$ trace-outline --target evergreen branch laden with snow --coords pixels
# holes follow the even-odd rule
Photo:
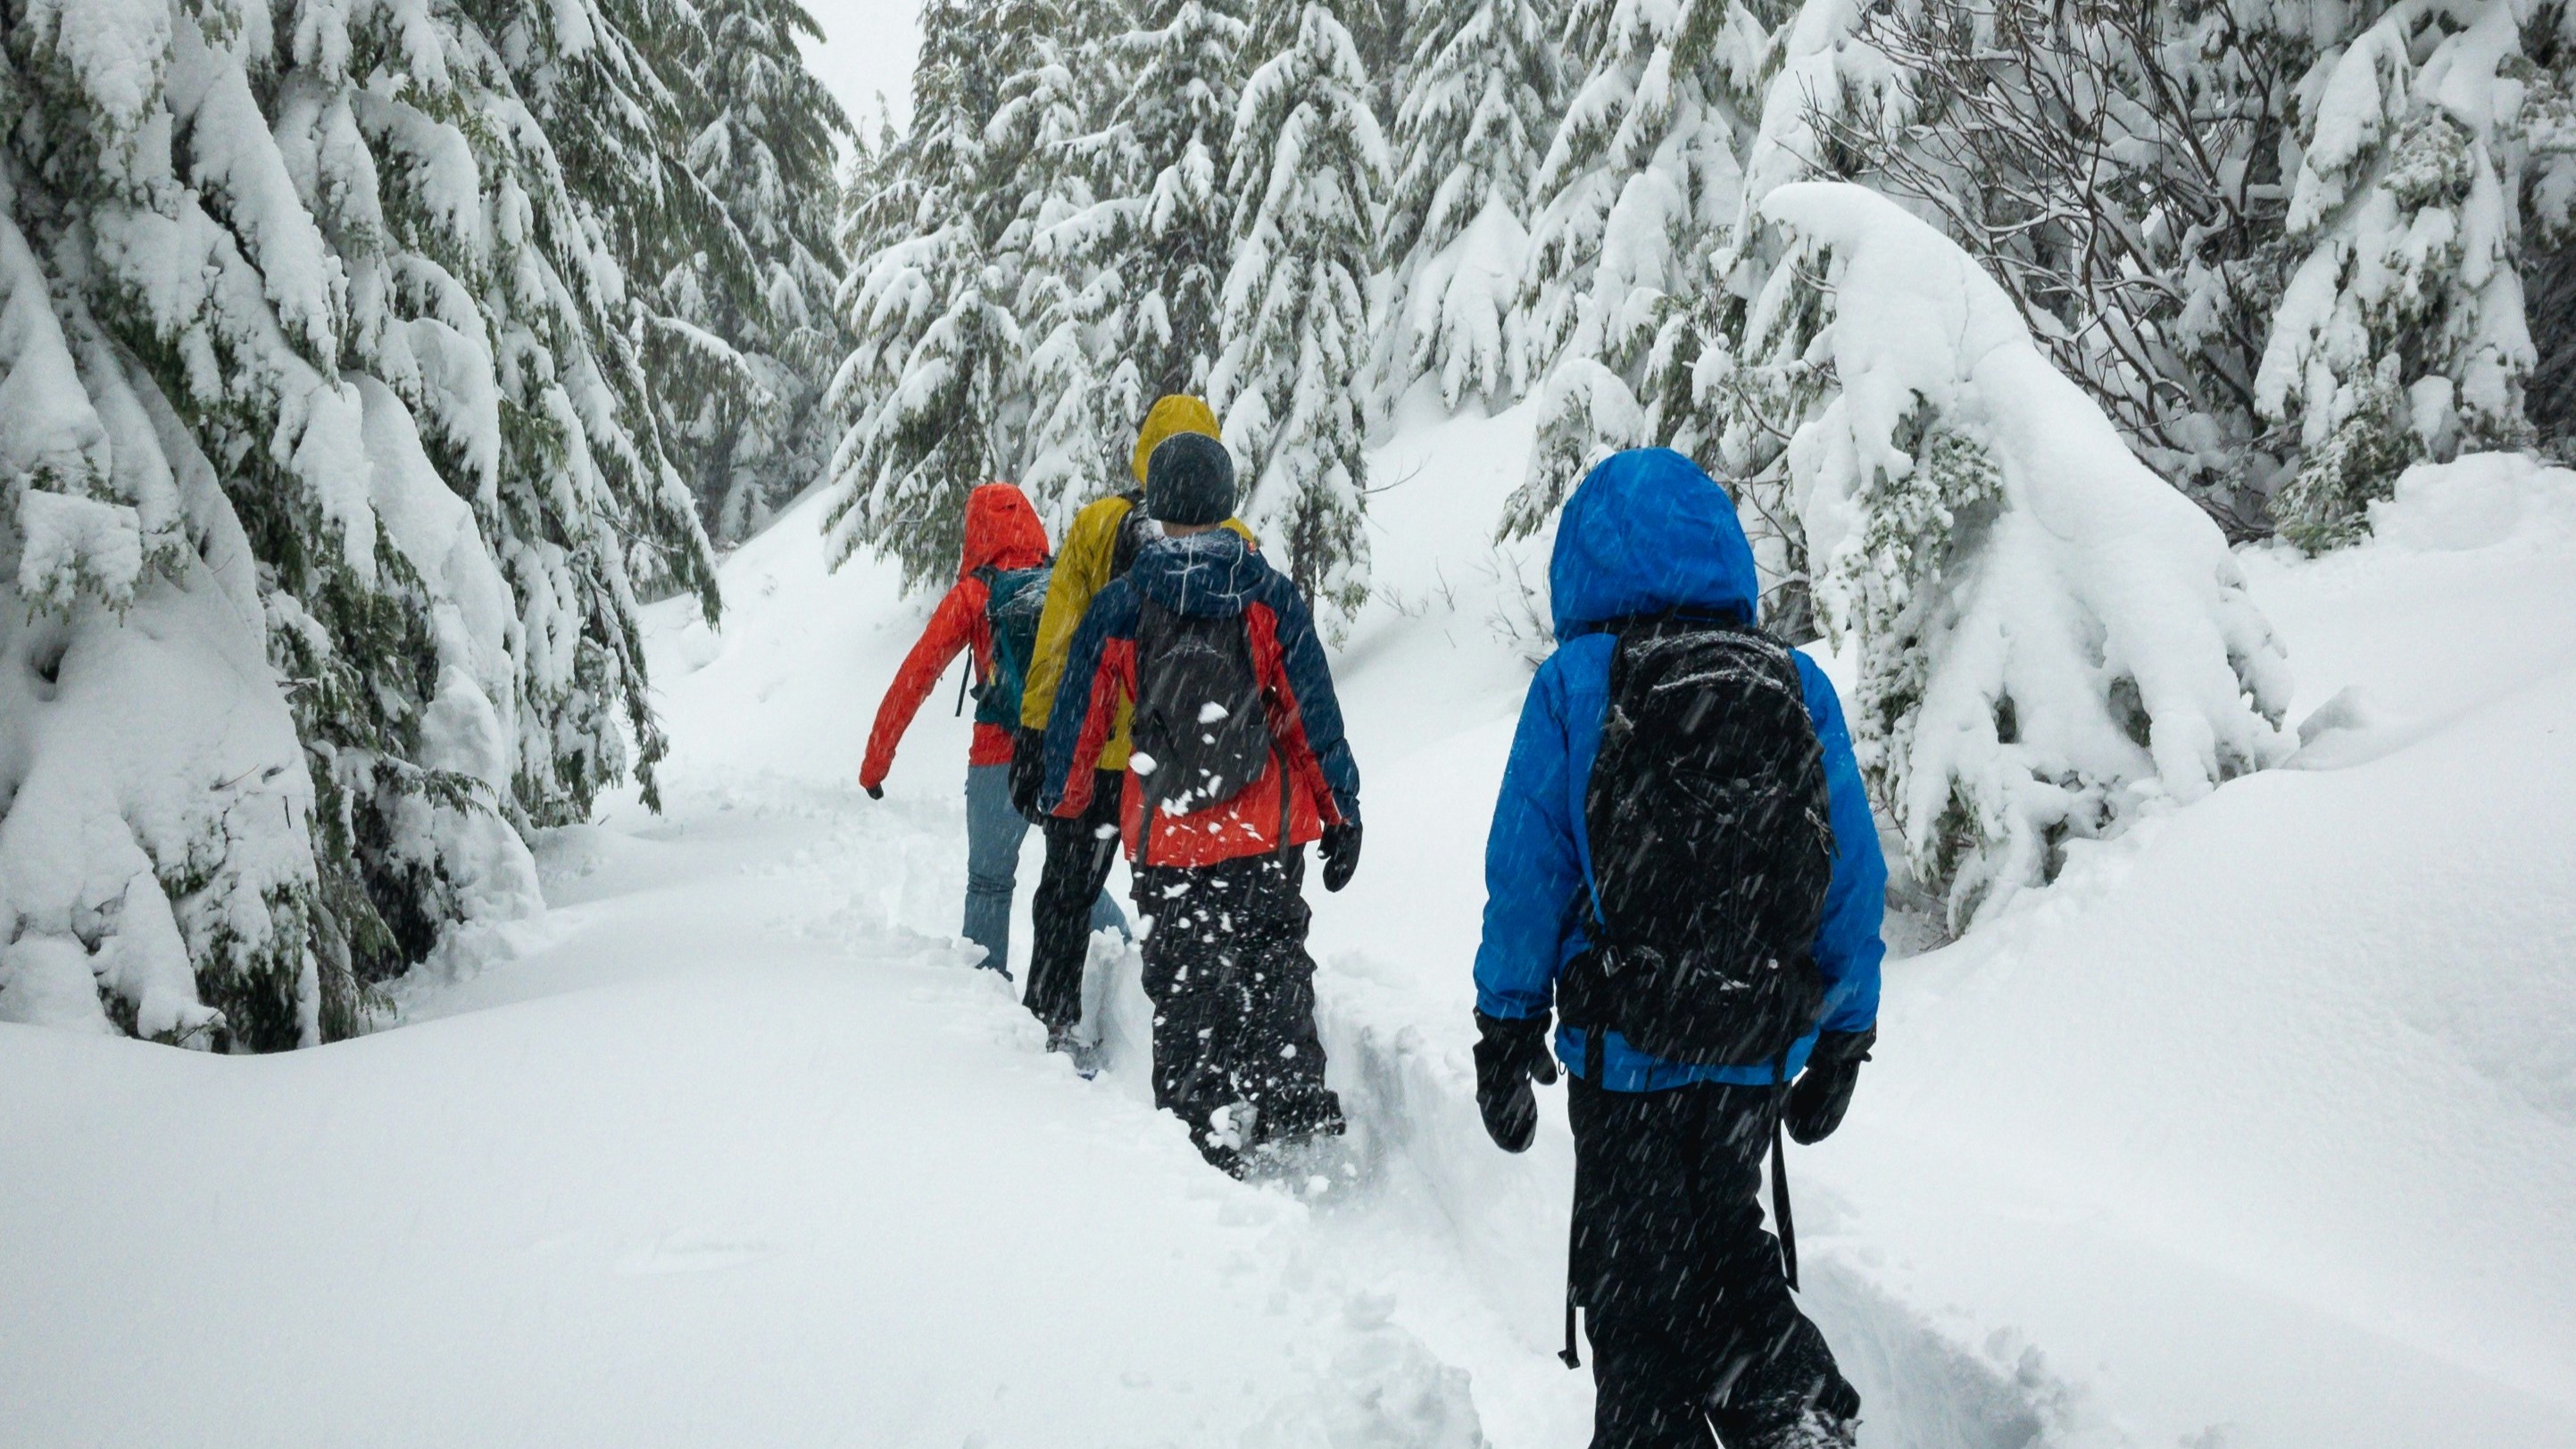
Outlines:
[[[2150,807],[2199,799],[2220,782],[2285,758],[2286,662],[2214,523],[2135,458],[2103,413],[2041,353],[2006,292],[1953,243],[1885,198],[1848,183],[1801,183],[1774,190],[1761,205],[1797,263],[1776,271],[1749,324],[1747,356],[1830,367],[1786,449],[1824,622],[1860,659],[1852,728],[1864,771],[1919,883],[1944,897],[1955,926],[2054,876],[2072,842],[2110,837]]]
[[[6,20],[0,191],[0,456],[6,463],[0,644],[19,662],[1,718],[0,1019],[43,1020],[234,1051],[285,1048],[363,1030],[385,981],[426,962],[468,966],[541,902],[524,830],[586,818],[598,794],[661,756],[637,622],[639,582],[694,590],[713,614],[713,561],[672,453],[647,331],[732,367],[744,354],[686,317],[643,307],[629,266],[709,227],[737,230],[676,142],[681,58],[654,50],[680,11],[633,14],[584,1],[496,14],[395,4],[36,0]]]
[[[2299,98],[2303,148],[2285,223],[2290,240],[2306,251],[2285,288],[2254,387],[2264,414],[2297,427],[2301,451],[2296,476],[2274,496],[2272,510],[2291,539],[2313,549],[2349,539],[2366,529],[2368,503],[2387,496],[2407,465],[2471,448],[2522,447],[2533,439],[2523,393],[2537,362],[2523,291],[2526,197],[2563,221],[2569,160],[2568,83],[2576,25],[2564,8],[2517,0],[2400,0],[2312,73]],[[2536,64],[2526,45],[2556,53],[2555,69]]]

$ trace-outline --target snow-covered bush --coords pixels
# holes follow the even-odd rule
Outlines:
[[[2263,499],[2282,463],[2274,427],[2256,412],[2251,385],[2290,259],[2279,243],[2288,200],[2278,172],[2296,117],[2295,88],[2341,20],[2314,7],[2226,6],[2195,0],[1960,0],[1957,4],[1854,7],[1853,46],[1870,53],[1905,97],[1901,110],[1874,115],[1829,103],[1821,87],[1806,153],[1841,157],[1845,175],[1902,200],[1961,244],[2011,295],[2049,359],[2092,397],[2152,468],[2196,497],[2234,537],[2265,532]]]
[[[1367,595],[1363,382],[1370,346],[1368,280],[1373,270],[1373,228],[1384,187],[1386,144],[1368,104],[1371,90],[1350,35],[1328,7],[1313,0],[1274,0],[1275,9],[1255,31],[1277,36],[1283,48],[1257,70],[1245,88],[1235,131],[1228,185],[1240,199],[1234,257],[1224,289],[1224,348],[1208,389],[1246,476],[1244,516],[1286,559],[1286,568],[1306,597],[1354,612]]]
[[[2304,146],[2286,221],[2287,238],[2306,252],[2283,296],[2257,380],[2257,401],[2267,415],[2298,426],[2302,454],[2297,476],[2272,499],[2285,535],[2311,549],[2346,541],[2366,529],[2367,509],[2413,461],[2529,441],[2523,390],[2535,364],[2521,271],[2527,203],[2564,231],[2571,188],[2569,83],[2576,66],[2576,15],[2532,0],[2400,0],[2313,74],[2301,102]]]
[[[1787,455],[1823,622],[1860,660],[1851,724],[1865,774],[1919,884],[1944,895],[1954,925],[2055,874],[2065,841],[2108,836],[2156,801],[2186,802],[2285,755],[2286,662],[2214,523],[2137,460],[2099,409],[2041,354],[2008,295],[1959,248],[1887,199],[1851,184],[1810,182],[1775,189],[1760,207],[1787,250],[1750,316],[1743,367],[1807,369]]]

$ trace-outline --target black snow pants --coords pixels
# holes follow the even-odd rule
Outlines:
[[[1612,1092],[1577,1078],[1569,1083],[1569,1112],[1577,1151],[1572,1262],[1574,1299],[1586,1309],[1597,1393],[1593,1449],[1708,1449],[1713,1428],[1725,1449],[1760,1449],[1797,1422],[1811,1405],[1839,1421],[1858,1416],[1858,1394],[1841,1375],[1820,1332],[1796,1307],[1786,1283],[1777,1242],[1763,1224],[1760,1165],[1772,1141],[1778,1094],[1772,1087],[1704,1083],[1651,1092]]]
[[[1117,856],[1124,771],[1097,770],[1090,804],[1078,819],[1049,818],[1043,822],[1045,855],[1040,882],[1032,900],[1032,948],[1024,1004],[1049,1028],[1070,1027],[1080,1019],[1091,912]]]
[[[1338,1097],[1324,1086],[1325,1058],[1314,1022],[1313,963],[1304,946],[1310,915],[1301,893],[1305,853],[1300,849],[1197,867],[1137,868],[1134,899],[1140,915],[1152,918],[1142,944],[1142,986],[1153,1003],[1153,1081],[1156,1106],[1171,1110],[1189,1126],[1193,1142],[1211,1163],[1239,1174],[1246,1154],[1261,1145],[1341,1132],[1344,1124]]]

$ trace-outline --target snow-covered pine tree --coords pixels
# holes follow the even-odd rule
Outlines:
[[[117,40],[167,38],[118,26],[70,36],[60,14],[23,18],[10,28],[7,87],[13,145],[0,173],[0,601],[0,921],[0,1020],[129,1035],[200,1048],[287,1046],[352,1027],[355,1008],[344,971],[326,989],[312,943],[327,914],[313,860],[314,790],[281,679],[267,661],[257,561],[212,468],[129,356],[106,338],[78,290],[62,286],[20,226],[60,227],[68,207],[26,164],[26,149],[47,148],[77,177],[126,177],[153,114],[130,77],[108,69]],[[181,215],[156,217],[170,234],[215,229],[191,197],[172,197]],[[278,471],[318,516],[319,486],[290,454]],[[318,444],[350,423],[337,415],[301,432]],[[272,313],[258,340],[293,354]],[[217,264],[226,281],[242,280],[237,249]],[[321,377],[307,366],[294,380],[319,389]],[[227,286],[222,302],[257,301]]]
[[[1888,199],[1849,183],[1806,182],[1773,190],[1761,206],[1790,249],[1752,309],[1740,366],[1799,369],[1787,391],[1806,399],[1787,447],[1823,621],[1860,662],[1850,719],[1863,772],[1918,885],[1944,899],[1954,928],[2057,873],[2071,841],[2107,838],[2157,801],[2189,802],[2230,777],[2283,759],[2287,666],[2215,523],[2136,459],[2100,410],[2045,358],[2007,294],[1956,245]]]
[[[1223,415],[1226,440],[1245,465],[1248,522],[1286,556],[1287,570],[1306,598],[1351,612],[1367,597],[1364,380],[1371,340],[1368,295],[1375,225],[1385,182],[1386,146],[1369,102],[1368,78],[1345,26],[1321,0],[1271,0],[1256,18],[1255,34],[1280,46],[1245,86],[1226,183],[1239,201],[1234,253],[1224,290],[1223,351],[1210,379],[1210,399]]]
[[[821,34],[798,0],[709,0],[677,35],[689,84],[680,103],[690,133],[685,162],[715,193],[750,252],[750,271],[737,273],[704,247],[689,252],[656,286],[666,313],[655,333],[655,375],[668,444],[697,499],[704,528],[716,539],[735,543],[761,528],[780,507],[821,476],[837,431],[821,402],[823,383],[849,346],[834,303],[843,263],[833,237],[836,217],[835,146],[851,130],[837,103],[802,63],[797,37]],[[724,374],[732,385],[687,387],[691,374]]]
[[[826,532],[836,561],[865,543],[901,561],[908,583],[926,583],[952,569],[961,545],[965,498],[974,486],[1010,472],[1020,420],[1011,413],[1022,348],[1009,275],[995,254],[1002,226],[1016,213],[1016,193],[998,201],[985,166],[986,130],[997,108],[1004,76],[980,7],[965,0],[931,0],[922,13],[922,48],[914,75],[912,123],[884,165],[892,175],[870,203],[886,238],[873,254],[855,259],[840,298],[846,325],[857,341],[830,384],[831,405],[851,420],[833,458]]]
[[[2525,148],[2521,250],[2526,318],[2533,342],[2534,365],[2525,387],[2525,409],[2541,448],[2562,459],[2576,452],[2576,85],[2567,72],[2576,59],[2576,19],[2562,6],[2551,15],[2535,14],[2521,32],[2532,70],[2521,78],[2526,88],[2518,119]],[[2554,17],[2554,27],[2536,23]]]
[[[1764,52],[1757,99],[1731,103],[1759,117],[1746,149],[1738,212],[1709,264],[1710,278],[1683,308],[1668,309],[1654,344],[1634,425],[1642,436],[1688,453],[1726,482],[1743,516],[1764,576],[1764,623],[1787,639],[1803,643],[1817,634],[1805,536],[1785,455],[1787,440],[1822,384],[1820,370],[1797,357],[1767,359],[1764,367],[1738,368],[1752,306],[1791,251],[1788,237],[1761,217],[1760,203],[1772,190],[1805,180],[1850,178],[1865,169],[1863,137],[1876,141],[1911,111],[1910,78],[1861,33],[1871,12],[1846,0],[1805,0]],[[1579,473],[1592,438],[1579,414],[1540,434],[1555,456],[1534,461],[1521,506],[1555,506],[1542,484],[1565,486]],[[1791,294],[1795,306],[1808,305],[1809,289]],[[1616,437],[1595,422],[1590,433]]]
[[[1101,492],[1124,464],[1127,426],[1142,412],[1130,368],[1118,387],[1120,333],[1115,274],[1102,266],[1103,243],[1125,230],[1099,201],[1100,186],[1119,183],[1115,137],[1091,126],[1123,97],[1123,58],[1111,45],[1123,17],[1112,0],[1005,0],[996,13],[993,35],[1008,57],[999,106],[987,129],[988,171],[1017,204],[998,245],[1017,275],[1014,310],[1027,340],[1016,390],[1025,396],[1027,423],[1018,444],[1016,477],[1038,507],[1060,519]]]
[[[1203,393],[1219,353],[1224,284],[1232,255],[1238,198],[1226,181],[1239,101],[1252,47],[1251,30],[1232,0],[1156,0],[1143,27],[1116,42],[1133,79],[1112,119],[1121,186],[1103,192],[1103,207],[1113,209],[1119,230],[1104,246],[1103,269],[1123,311],[1122,348],[1133,378],[1112,385],[1146,404],[1166,393]]]
[[[915,200],[914,189],[902,166],[902,133],[886,112],[885,97],[879,93],[873,131],[866,121],[856,122],[838,184],[834,241],[844,261],[872,256],[901,230],[908,232]]]
[[[1346,0],[1337,10],[1352,38],[1364,71],[1373,78],[1371,105],[1383,131],[1391,127],[1401,105],[1432,0]]]
[[[385,200],[372,216],[355,179],[317,170],[311,203],[346,248],[390,237],[382,335],[420,338],[428,318],[489,350],[489,382],[473,379],[461,354],[414,362],[397,345],[373,365],[422,417],[426,434],[473,447],[456,491],[476,499],[487,543],[512,587],[528,637],[522,667],[518,804],[531,822],[548,825],[586,818],[595,792],[622,776],[627,751],[611,711],[622,701],[651,796],[650,768],[664,748],[652,718],[634,609],[639,576],[694,589],[711,617],[716,604],[713,564],[690,497],[663,450],[626,284],[598,204],[578,194],[556,138],[516,88],[516,74],[592,76],[578,90],[600,114],[642,111],[645,101],[608,92],[604,77],[635,76],[632,66],[583,71],[584,57],[632,51],[606,11],[583,2],[510,15],[490,32],[459,18],[441,32],[416,29],[395,13],[368,9],[342,28],[338,7],[315,3],[296,29],[297,60],[326,78],[343,54],[349,85],[384,91],[353,104],[357,130],[402,165],[376,167]],[[361,337],[380,325],[361,315]]]
[[[2298,473],[2271,500],[2284,534],[2307,549],[2330,547],[2367,530],[2367,504],[2392,492],[2397,475],[2416,460],[2531,441],[2523,393],[2535,363],[2521,274],[2527,204],[2562,225],[2566,210],[2567,96],[2576,77],[2576,19],[2565,6],[2521,0],[2402,0],[2380,14],[2313,75],[2300,100],[2302,155],[2287,218],[2288,239],[2304,252],[2274,320],[2255,390],[2264,413],[2300,429]]]
[[[1705,284],[1707,261],[1737,214],[1740,186],[1739,152],[1752,133],[1754,89],[1772,52],[1785,0],[1729,0],[1721,7],[1678,0],[1576,0],[1567,17],[1560,53],[1577,82],[1533,180],[1529,251],[1519,295],[1514,368],[1525,386],[1546,384],[1537,440],[1524,484],[1506,508],[1505,533],[1538,528],[1593,461],[1611,449],[1660,439],[1670,430],[1649,379],[1669,369],[1654,354],[1669,322]]]
[[[353,1031],[361,1015],[355,974],[396,951],[356,848],[355,813],[378,798],[371,771],[341,761],[395,755],[394,790],[427,783],[406,757],[435,657],[430,624],[373,507],[361,388],[339,377],[347,277],[299,196],[252,84],[274,61],[266,9],[121,4],[23,10],[9,28],[12,210],[58,293],[61,328],[85,360],[82,382],[107,432],[90,459],[118,487],[99,503],[131,505],[149,548],[150,574],[103,549],[121,528],[80,509],[79,565],[63,569],[60,507],[34,490],[20,500],[19,584],[75,631],[35,644],[53,699],[28,720],[40,736],[78,727],[82,713],[125,747],[39,763],[55,811],[10,811],[15,846],[59,854],[67,841],[99,840],[66,870],[9,872],[7,909],[52,958],[63,1006],[81,967],[99,976],[90,1022],[221,1049],[276,1049]],[[244,642],[262,642],[294,681],[292,725],[308,758],[251,760],[195,715],[236,704],[258,723],[283,705],[276,669]],[[197,651],[200,700],[149,686],[138,672]],[[243,807],[241,770],[271,782],[235,837],[226,821]],[[189,626],[160,650],[134,637],[157,614]],[[195,760],[202,739],[235,769],[211,775]],[[219,597],[256,630],[246,639],[208,603]],[[93,607],[136,596],[140,621]],[[22,275],[18,303],[41,298],[45,283]],[[372,166],[365,146],[342,146],[338,160]],[[89,601],[63,585],[90,581]],[[41,347],[20,362],[42,371]]]
[[[571,8],[543,10],[484,0],[474,12],[561,167],[567,191],[587,229],[617,266],[616,285],[604,300],[620,325],[620,335],[599,345],[605,384],[619,401],[621,433],[634,440],[634,454],[602,460],[613,470],[637,469],[634,495],[657,513],[686,511],[692,546],[665,546],[654,540],[679,536],[675,520],[662,519],[629,545],[628,573],[638,587],[654,593],[697,592],[713,607],[715,582],[694,499],[666,438],[652,361],[666,363],[674,390],[725,389],[747,404],[751,391],[749,373],[690,341],[688,321],[675,317],[660,283],[696,256],[738,288],[748,288],[757,270],[752,249],[715,191],[685,162],[694,79],[686,58],[705,44],[699,11],[685,0],[584,0]]]
[[[1496,404],[1516,397],[1523,382],[1511,370],[1510,324],[1529,239],[1521,219],[1527,184],[1559,113],[1561,84],[1551,0],[1443,0],[1416,10],[1419,40],[1395,116],[1393,155],[1397,169],[1385,215],[1381,253],[1394,272],[1389,310],[1382,323],[1381,400],[1388,408],[1424,378],[1436,378],[1442,403],[1453,410],[1472,397]]]
[[[13,394],[32,401],[0,419],[0,445],[34,465],[13,476],[6,538],[17,558],[9,635],[43,686],[4,712],[24,771],[0,843],[0,902],[21,933],[0,975],[0,1016],[33,1015],[229,1049],[274,1049],[357,1030],[364,985],[537,902],[533,866],[510,823],[578,815],[626,763],[613,709],[624,699],[649,766],[656,752],[624,566],[637,548],[690,557],[695,527],[664,528],[597,460],[635,450],[597,360],[618,281],[493,45],[459,15],[96,0],[26,7],[7,23],[7,186]]]

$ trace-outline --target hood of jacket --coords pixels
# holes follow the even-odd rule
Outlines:
[[[1141,594],[1175,613],[1205,617],[1240,616],[1272,570],[1236,532],[1222,527],[1182,538],[1160,538],[1142,547],[1126,577]]]
[[[966,506],[963,553],[959,573],[961,579],[988,565],[1005,571],[1037,566],[1050,555],[1045,527],[1020,489],[1013,484],[996,482],[978,486],[971,492]]]
[[[1562,510],[1549,571],[1553,623],[1558,640],[1570,639],[1620,618],[1677,609],[1731,614],[1753,623],[1760,587],[1752,553],[1730,497],[1701,468],[1680,452],[1658,448],[1622,450],[1593,467]]]
[[[1204,400],[1191,395],[1171,394],[1159,398],[1149,410],[1141,426],[1131,459],[1135,481],[1140,487],[1146,482],[1151,455],[1161,443],[1178,434],[1189,433],[1220,437],[1220,424],[1213,411]]]

